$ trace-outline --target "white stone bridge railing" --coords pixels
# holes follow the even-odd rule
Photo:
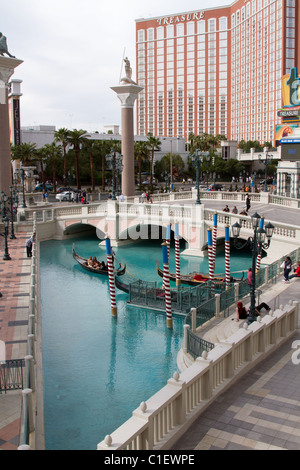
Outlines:
[[[290,302],[290,304],[283,306],[251,324],[240,329],[224,341],[218,344],[209,352],[196,359],[194,363],[180,374],[176,372],[163,388],[132,412],[132,417],[111,434],[98,444],[97,449],[111,452],[118,450],[155,450],[170,449],[181,436],[211,403],[237,380],[291,337],[298,327],[299,302]]]

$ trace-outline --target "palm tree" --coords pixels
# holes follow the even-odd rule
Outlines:
[[[155,149],[158,150],[160,150],[161,142],[159,139],[159,138],[153,136],[153,135],[150,131],[147,135],[148,139],[148,145],[151,151],[151,155],[150,174],[150,187],[152,190],[153,180],[153,171],[154,153]]]
[[[134,152],[138,161],[139,186],[140,185],[142,184],[141,173],[141,168],[142,162],[143,160],[147,160],[149,157],[149,147],[148,142],[143,141],[139,141],[134,143]]]
[[[57,159],[61,158],[62,154],[62,147],[60,146],[56,146],[54,142],[51,144],[46,144],[41,150],[44,157],[44,158],[48,159],[51,164],[52,170],[53,190],[55,194],[56,192],[56,169]]]
[[[69,142],[68,139],[70,131],[68,129],[64,128],[59,128],[54,134],[54,142],[58,142],[61,143],[63,149],[64,161],[64,174],[63,176],[64,180],[64,184],[66,187],[67,175],[67,153],[66,149]]]
[[[87,131],[80,129],[81,130],[74,129],[73,131],[69,131],[68,141],[71,146],[72,144],[75,154],[76,169],[77,189],[79,190],[81,189],[80,174],[80,170],[79,159],[80,155],[81,145],[87,141],[88,139]]]
[[[11,149],[11,155],[13,160],[19,160],[24,164],[22,165],[26,166],[30,165],[33,160],[35,160],[37,148],[36,150],[36,144],[32,143],[28,142],[30,143],[23,143],[19,145],[12,146]]]

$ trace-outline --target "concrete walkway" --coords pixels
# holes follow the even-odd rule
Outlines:
[[[8,250],[11,257],[11,261],[3,261],[4,239],[0,236],[0,291],[3,295],[0,299],[0,340],[5,342],[6,346],[6,359],[22,359],[26,356],[27,352],[28,318],[29,304],[29,294],[31,263],[31,259],[27,257],[25,243],[30,234],[22,232],[16,234],[17,240],[12,240],[8,239]],[[16,450],[19,444],[20,424],[21,407],[22,395],[21,391],[11,391],[6,394],[0,394],[0,450]]]

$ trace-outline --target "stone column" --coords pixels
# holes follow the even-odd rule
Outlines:
[[[126,196],[134,196],[135,192],[135,183],[134,160],[134,117],[133,112],[135,100],[136,100],[138,95],[144,88],[134,84],[121,84],[118,86],[111,88],[117,95],[121,102],[121,124],[122,146],[121,150],[123,157],[122,188],[122,193]]]
[[[11,168],[10,136],[9,116],[8,97],[8,82],[10,78],[14,73],[14,69],[23,62],[17,59],[0,56],[0,191],[4,191],[5,194],[9,195],[9,187],[12,183]]]

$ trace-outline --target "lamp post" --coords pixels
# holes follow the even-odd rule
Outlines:
[[[17,191],[14,190],[12,186],[10,186],[10,205],[11,223],[11,232],[10,239],[16,239],[16,237],[14,231],[14,207],[16,207],[17,209],[18,204]]]
[[[261,163],[263,163],[265,166],[265,175],[264,188],[264,192],[267,192],[267,168],[272,162],[273,155],[272,154],[268,154],[268,148],[266,147],[264,147],[264,155],[263,159],[261,154],[258,155],[258,157]]]
[[[112,200],[116,200],[116,183],[115,178],[117,166],[121,165],[123,156],[118,153],[111,150],[111,154],[106,155],[106,159],[110,165],[112,172]]]
[[[236,243],[240,233],[241,227],[238,222],[232,225],[232,234],[234,238],[234,246],[238,249],[242,249],[249,246],[252,251],[252,274],[250,290],[250,313],[248,317],[248,323],[250,324],[256,319],[255,310],[256,306],[255,301],[255,282],[256,260],[257,256],[262,248],[267,249],[269,248],[271,239],[274,231],[274,226],[269,222],[265,227],[265,229],[259,228],[260,224],[261,216],[256,213],[251,216],[252,227],[254,231],[254,236],[249,238],[244,243],[240,244]],[[268,241],[265,243],[266,236]]]
[[[201,204],[200,198],[199,179],[199,169],[200,165],[202,166],[204,159],[204,157],[206,157],[206,161],[209,161],[209,153],[207,152],[202,152],[201,150],[197,149],[195,153],[196,154],[191,155],[193,166],[195,166],[196,170],[196,179],[197,195],[196,204]]]
[[[116,184],[117,188],[116,188],[118,195],[121,195],[121,174],[123,170],[124,167],[122,161],[123,156],[121,155],[119,155],[116,159]]]
[[[20,176],[22,187],[22,208],[26,208],[25,191],[25,178],[26,178],[25,174],[25,170],[21,167],[18,171],[18,168],[15,172],[15,175],[17,176],[21,175]]]
[[[8,252],[8,246],[7,242],[8,234],[9,220],[7,216],[6,216],[1,220],[3,220],[4,226],[4,232],[5,248],[5,252],[3,258],[3,260],[11,260],[11,258]]]

